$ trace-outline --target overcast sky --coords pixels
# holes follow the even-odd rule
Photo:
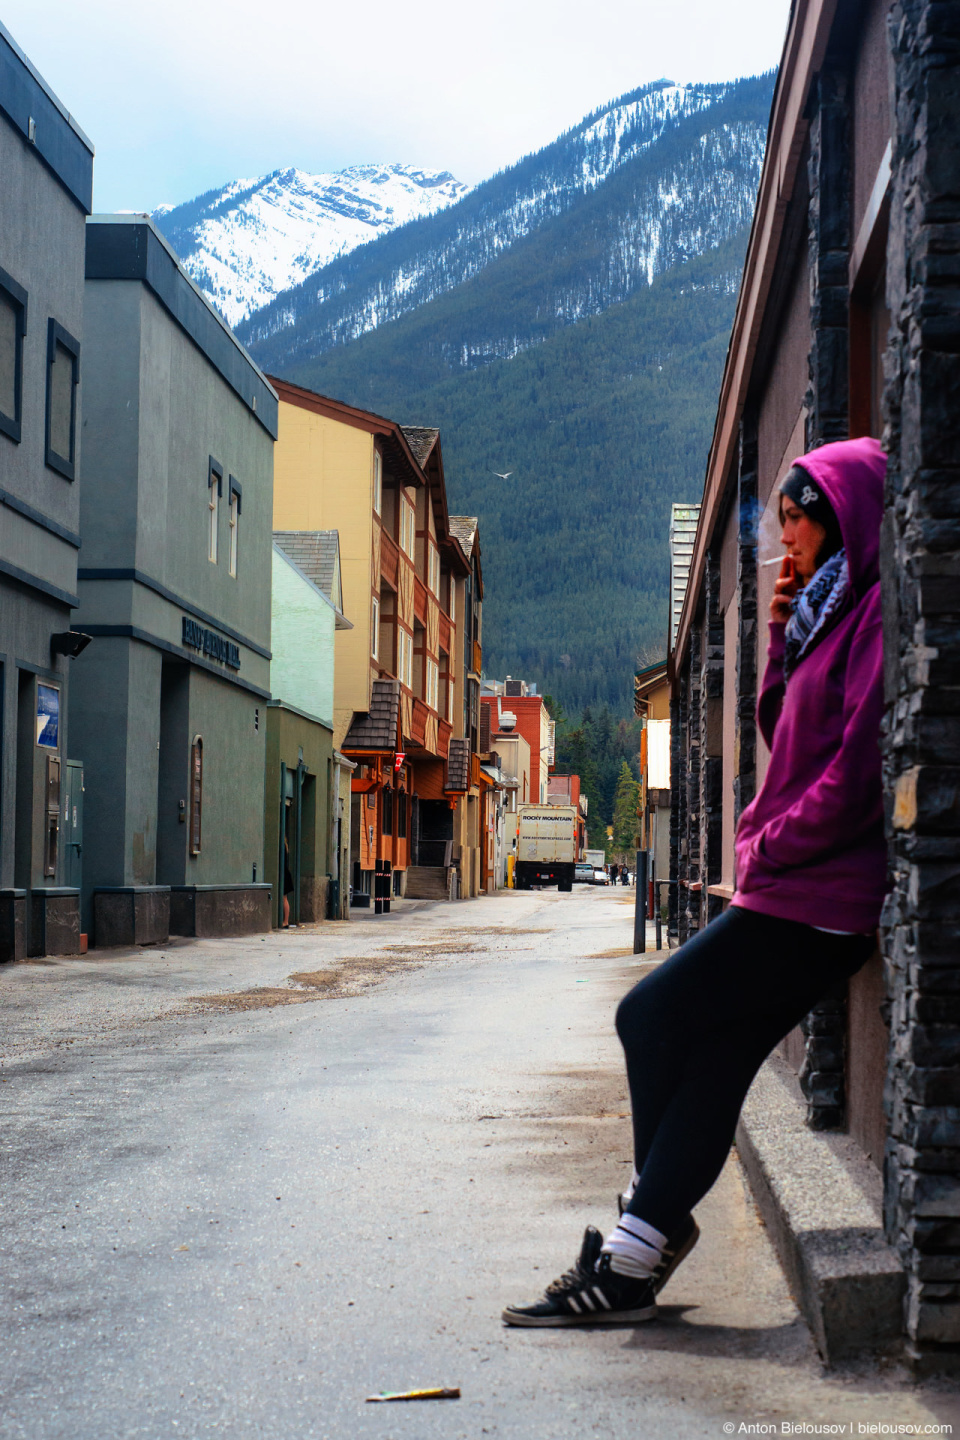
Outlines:
[[[678,81],[718,81],[770,69],[779,61],[790,0],[486,0],[482,6],[457,5],[448,0],[290,0],[170,1],[145,5],[116,0],[4,0],[2,21],[96,146],[95,203],[97,209],[152,209],[161,202],[179,202],[225,182],[292,165],[318,173],[360,163],[397,161],[452,173],[472,184],[553,139],[589,111],[641,84],[665,76]]]

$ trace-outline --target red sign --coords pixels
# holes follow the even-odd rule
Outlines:
[[[403,766],[405,759],[405,752],[396,752],[395,757],[394,766],[395,772],[398,772]]]

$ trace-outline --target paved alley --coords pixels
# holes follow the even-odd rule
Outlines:
[[[609,1224],[631,1164],[626,1093],[612,1021],[616,999],[652,962],[631,956],[633,894],[578,886],[573,894],[508,892],[469,903],[405,906],[392,915],[241,940],[188,941],[148,950],[94,952],[83,959],[21,963],[3,969],[3,1311],[1,1434],[43,1440],[228,1436],[283,1440],[429,1439],[444,1437],[718,1436],[762,1423],[779,1435],[787,1423],[951,1425],[960,1417],[946,1388],[912,1385],[894,1364],[824,1374],[733,1159],[699,1213],[704,1240],[664,1293],[661,1319],[643,1326],[587,1331],[506,1331],[498,1318],[504,1302],[530,1300],[574,1259],[585,1223]],[[363,1402],[374,1391],[460,1385],[460,1401],[374,1406]]]

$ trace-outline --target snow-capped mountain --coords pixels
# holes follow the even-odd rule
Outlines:
[[[721,245],[750,221],[763,157],[772,75],[714,85],[678,85],[665,80],[640,88],[592,114],[548,146],[478,186],[445,211],[396,229],[378,245],[343,254],[248,317],[239,334],[261,362],[274,371],[302,364],[462,288],[466,305],[471,285],[511,267],[524,270],[524,284],[509,306],[509,325],[501,307],[487,305],[451,362],[456,369],[515,354],[560,324],[570,324],[627,298],[638,287],[679,263]],[[531,249],[539,251],[540,265],[529,265]],[[436,341],[448,348],[448,334]]]
[[[254,179],[241,179],[176,207],[159,206],[152,217],[180,256],[188,271],[232,326],[335,259],[410,220],[435,213],[463,197],[469,189],[447,172],[432,172],[398,164],[356,166],[334,174],[313,175],[291,167]]]

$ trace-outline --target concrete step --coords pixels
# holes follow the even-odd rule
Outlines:
[[[410,866],[406,872],[405,894],[407,898],[418,898],[444,900],[449,899],[449,871],[444,867]]]
[[[882,1222],[882,1178],[849,1135],[811,1131],[805,1124],[805,1104],[794,1072],[776,1054],[766,1062],[749,1092],[737,1131],[736,1145],[754,1195],[795,1296],[823,1359],[829,1363],[897,1343],[902,1335],[903,1272],[896,1253],[885,1241]]]

